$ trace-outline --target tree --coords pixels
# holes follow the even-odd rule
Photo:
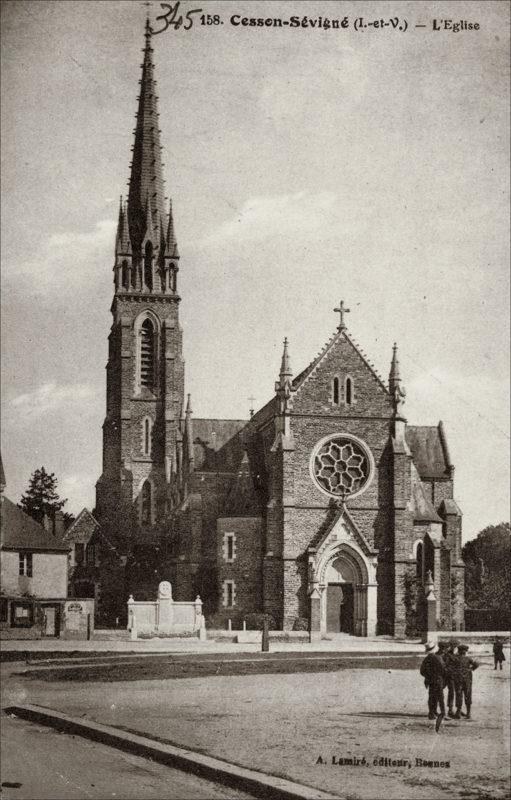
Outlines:
[[[30,478],[28,490],[22,497],[19,506],[22,510],[38,522],[42,524],[45,514],[53,520],[56,511],[60,511],[68,500],[66,499],[60,500],[57,490],[57,479],[54,473],[50,473],[46,472],[45,468],[41,467],[40,469],[36,469]],[[65,514],[68,518],[73,516]]]
[[[467,542],[463,548],[462,553],[466,568],[465,573],[465,600],[468,608],[482,608],[500,610],[507,608],[511,589],[511,566],[510,562],[511,548],[511,527],[509,523],[501,523],[494,526],[489,526],[482,530],[475,539]]]

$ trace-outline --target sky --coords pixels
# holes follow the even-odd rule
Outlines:
[[[318,352],[338,325],[333,309],[342,298],[350,309],[348,329],[386,380],[394,341],[398,342],[409,424],[445,425],[455,473],[455,497],[463,511],[464,540],[472,538],[485,526],[509,519],[509,74],[509,5],[504,2],[264,2],[195,0],[180,3],[180,13],[199,8],[224,23],[203,26],[197,13],[191,30],[171,28],[153,38],[167,193],[172,198],[181,259],[179,277],[186,377],[195,417],[247,418],[252,395],[257,409],[271,397],[285,335],[289,338],[292,369],[297,375]],[[119,198],[127,189],[146,9],[142,2],[8,2],[2,3],[2,452],[9,497],[18,501],[33,471],[42,465],[56,475],[69,512],[94,506],[94,485],[101,472],[101,428],[105,411],[105,370],[112,295],[114,243]],[[346,29],[233,26],[231,15],[251,17],[349,18]],[[478,22],[480,30],[433,31],[434,19]],[[352,25],[361,15],[366,22],[398,16],[407,31]],[[162,12],[158,2],[148,7],[152,20]]]

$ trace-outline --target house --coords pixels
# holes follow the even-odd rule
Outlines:
[[[2,496],[1,505],[1,566],[0,631],[4,638],[37,638],[42,635],[59,637],[62,618],[62,613],[67,594],[68,547],[50,534],[39,524],[15,505],[9,498]]]
[[[98,548],[95,534],[99,532],[100,527],[93,515],[87,508],[83,508],[77,517],[63,535],[63,541],[69,548],[68,593],[70,597],[94,598],[96,594],[98,555]]]

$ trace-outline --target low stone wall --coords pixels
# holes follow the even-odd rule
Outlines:
[[[199,596],[193,601],[174,601],[172,597],[172,587],[168,581],[159,583],[157,601],[136,601],[131,594],[128,603],[128,629],[131,639],[135,639],[140,635],[145,637],[153,635],[157,636],[187,634],[194,633],[205,638],[205,623],[202,611],[202,602]]]

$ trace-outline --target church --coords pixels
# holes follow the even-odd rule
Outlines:
[[[229,619],[238,624],[248,615],[267,614],[279,630],[309,629],[315,637],[338,632],[359,636],[412,635],[421,629],[426,575],[432,572],[439,625],[444,631],[463,628],[464,570],[461,554],[461,513],[453,497],[454,471],[442,422],[435,426],[408,425],[404,412],[405,393],[395,344],[391,355],[388,383],[381,379],[349,332],[346,303],[339,302],[335,329],[317,357],[298,373],[293,372],[291,346],[285,339],[274,395],[247,420],[194,418],[190,395],[185,396],[184,337],[179,320],[179,255],[172,205],[165,199],[151,30],[147,23],[127,202],[121,202],[115,246],[113,317],[108,347],[106,414],[103,426],[103,472],[97,483],[96,514],[109,554],[98,589],[98,604],[105,614],[114,582],[121,605],[132,592],[137,599],[152,599],[159,579],[170,579],[175,600],[188,600],[200,593],[209,626],[224,627]]]

